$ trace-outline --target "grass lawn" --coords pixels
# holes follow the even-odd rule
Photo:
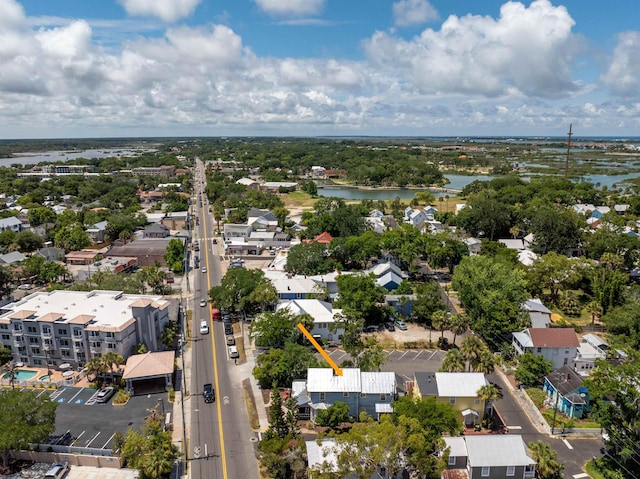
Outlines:
[[[307,193],[302,191],[296,191],[294,192],[288,193],[281,196],[284,203],[287,208],[297,207],[298,208],[309,208],[313,207],[314,203],[320,198],[317,197],[313,197]]]

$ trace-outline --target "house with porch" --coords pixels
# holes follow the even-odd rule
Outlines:
[[[363,372],[358,368],[342,368],[343,376],[337,376],[332,368],[307,368],[307,379],[303,381],[294,381],[292,388],[292,397],[297,398],[301,418],[307,417],[313,421],[317,416],[317,411],[325,409],[339,401],[346,403],[349,407],[349,416],[358,417],[361,412],[365,412],[368,416],[378,419],[381,414],[387,414],[392,412],[391,404],[397,397],[396,375],[392,372]]]
[[[451,404],[460,414],[461,419],[465,427],[472,427],[483,421],[488,404],[479,398],[478,392],[481,387],[489,384],[483,373],[475,372],[415,372],[412,396],[418,398],[435,397],[437,401]]]
[[[544,381],[543,390],[549,399],[549,403],[553,408],[557,404],[558,411],[571,418],[581,419],[584,413],[588,411],[588,388],[583,385],[583,378],[575,371],[567,366],[563,366],[546,376]]]

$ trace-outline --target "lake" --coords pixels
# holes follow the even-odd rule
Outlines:
[[[18,153],[15,158],[0,158],[0,167],[10,167],[14,164],[27,165],[33,165],[44,162],[48,163],[63,162],[80,158],[92,159],[96,158],[123,157],[137,156],[143,153],[158,151],[155,149],[148,148],[134,149],[111,148],[113,149],[95,149],[81,150],[59,151],[54,151],[27,153]]]

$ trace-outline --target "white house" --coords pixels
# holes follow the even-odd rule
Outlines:
[[[577,356],[579,344],[578,338],[573,328],[528,328],[523,331],[512,333],[513,337],[512,344],[519,355],[529,352],[536,355],[540,355],[553,362],[553,369],[557,369],[563,366],[569,365]]]
[[[13,216],[13,217],[4,218],[0,219],[0,232],[8,229],[16,232],[20,231],[22,227],[22,223],[17,217]]]
[[[335,323],[338,316],[342,311],[341,309],[333,309],[331,303],[314,299],[296,299],[294,300],[288,300],[279,302],[276,307],[276,311],[288,309],[295,316],[306,314],[310,315],[314,321],[313,326],[310,332],[314,337],[333,342],[340,342],[340,338],[344,333],[344,328],[340,328],[334,331],[330,330],[330,326]]]

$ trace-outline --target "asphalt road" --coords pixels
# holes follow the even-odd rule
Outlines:
[[[258,472],[255,447],[257,443],[257,434],[250,428],[241,384],[238,379],[233,380],[229,370],[236,365],[228,357],[223,327],[221,322],[212,323],[210,316],[210,307],[199,307],[200,298],[207,298],[207,292],[212,286],[220,284],[222,277],[220,265],[220,244],[214,245],[212,241],[214,224],[212,215],[208,211],[208,204],[204,198],[201,206],[197,205],[200,222],[195,238],[199,244],[200,269],[194,273],[194,302],[191,306],[194,311],[194,325],[190,392],[191,424],[188,456],[192,479],[258,478]],[[207,404],[203,401],[202,390],[204,383],[212,383],[216,391],[216,402]],[[201,336],[198,327],[202,319],[210,323],[210,334]],[[203,177],[202,165],[198,162],[198,179]],[[201,273],[202,266],[206,266],[208,273]]]

